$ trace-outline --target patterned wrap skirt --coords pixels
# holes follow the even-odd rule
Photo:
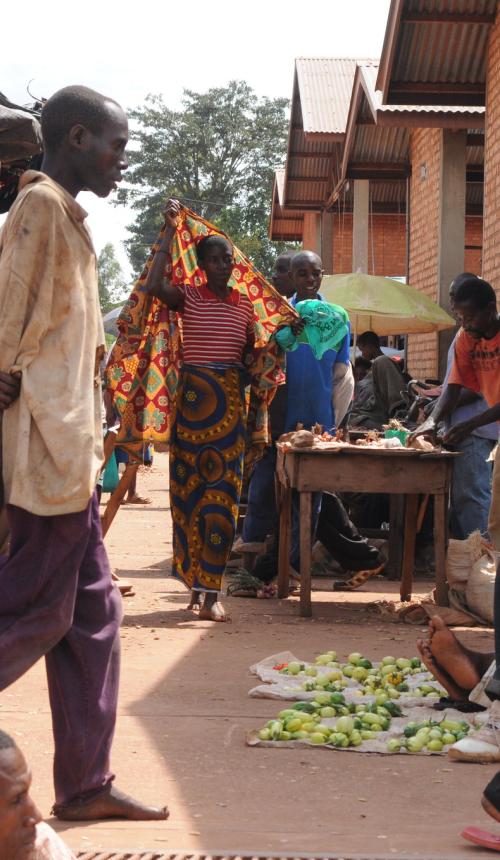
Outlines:
[[[241,366],[189,365],[182,366],[179,383],[176,415],[170,443],[170,494],[173,523],[173,574],[184,582],[189,589],[220,592],[222,578],[235,536],[242,482],[245,445],[245,395],[243,373]]]

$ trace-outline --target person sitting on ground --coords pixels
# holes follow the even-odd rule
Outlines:
[[[371,371],[365,379],[363,384],[362,397],[358,397],[354,402],[349,419],[349,426],[380,430],[390,419],[398,408],[404,405],[405,401],[402,393],[405,386],[405,381],[401,371],[396,363],[382,352],[379,338],[373,331],[366,331],[358,337],[357,344],[362,354],[363,359],[371,362]]]
[[[354,396],[356,400],[356,389],[357,385],[361,382],[367,377],[371,370],[372,366],[372,362],[362,356],[357,356],[354,362],[353,368],[353,372],[355,383],[355,392]]]
[[[76,860],[75,856],[50,826],[42,822],[42,816],[30,794],[32,775],[28,765],[22,753],[11,736],[0,729],[0,860]]]

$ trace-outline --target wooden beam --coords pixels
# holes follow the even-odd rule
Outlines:
[[[484,165],[467,165],[466,176],[466,181],[469,183],[482,184],[484,181]]]
[[[402,23],[414,24],[435,23],[442,24],[454,23],[463,24],[493,24],[495,20],[495,13],[473,13],[445,12],[425,12],[414,11],[403,14]]]
[[[408,178],[411,171],[409,163],[388,163],[366,162],[351,162],[348,166],[346,173],[347,178],[352,179],[393,179],[395,180]]]
[[[449,105],[481,107],[485,105],[485,86],[483,82],[471,84],[441,82],[437,83],[398,81],[391,84],[387,99],[388,103],[397,104],[428,105]]]

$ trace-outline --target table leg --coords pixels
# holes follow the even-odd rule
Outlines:
[[[447,494],[434,495],[434,529],[435,551],[436,596],[436,603],[440,606],[449,606],[448,591],[448,586],[446,578],[446,553],[448,538],[448,527]]]
[[[303,617],[312,617],[311,594],[311,526],[312,504],[312,494],[309,492],[300,492],[300,615]]]
[[[417,522],[419,496],[414,494],[407,494],[405,500],[404,537],[403,560],[402,575],[400,592],[401,600],[406,601],[411,600],[414,567],[415,561],[416,528]]]
[[[281,484],[279,499],[279,545],[278,568],[278,598],[287,598],[289,594],[289,562],[291,537],[290,533],[291,525],[291,508],[292,492],[289,487],[285,487]]]
[[[404,496],[399,494],[390,494],[390,524],[389,535],[388,562],[386,567],[387,575],[389,580],[396,580],[401,579],[402,573],[403,548],[404,534]]]

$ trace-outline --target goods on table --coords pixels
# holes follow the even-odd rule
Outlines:
[[[421,437],[412,438],[408,436],[408,432],[399,421],[392,420],[385,429],[385,436],[378,431],[369,430],[352,444],[346,437],[346,431],[338,430],[333,435],[324,430],[322,426],[317,424],[312,427],[311,431],[305,429],[299,423],[296,430],[282,435],[278,440],[283,450],[306,449],[317,451],[326,450],[331,451],[368,449],[375,450],[392,449],[409,453],[441,452],[441,449],[434,446],[429,442]]]

